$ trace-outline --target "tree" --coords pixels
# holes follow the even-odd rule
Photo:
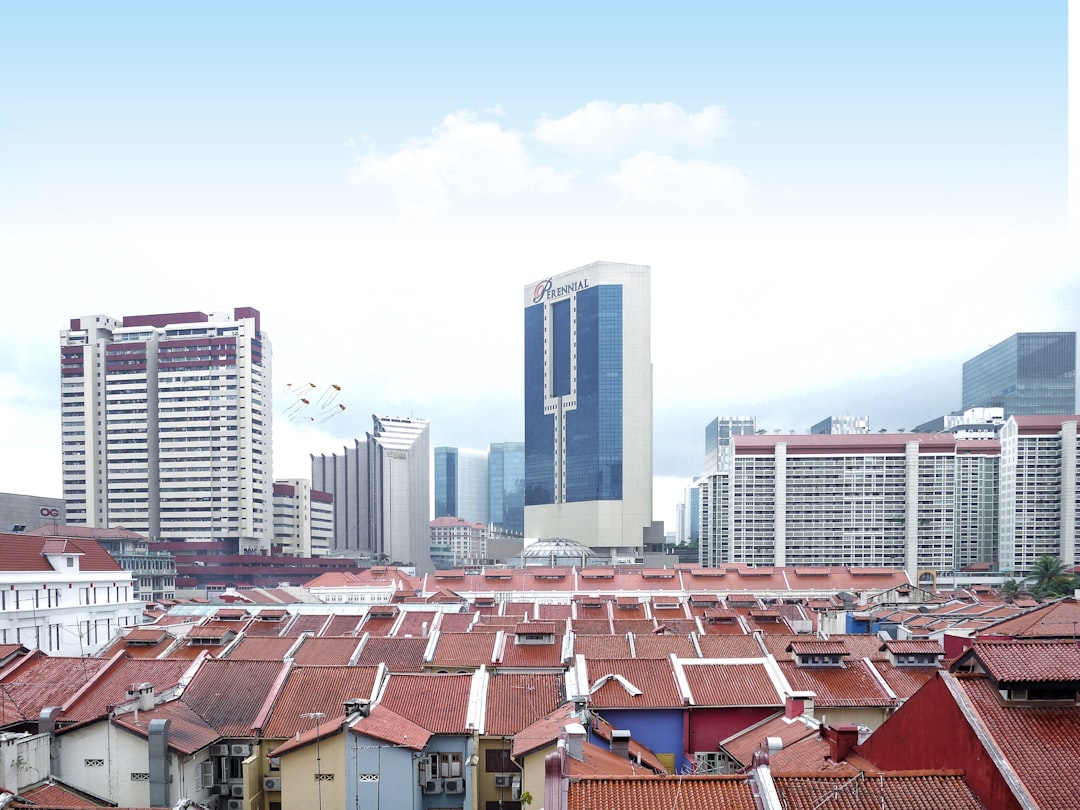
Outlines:
[[[1009,579],[1004,582],[999,590],[999,594],[1007,601],[1011,602],[1019,596],[1020,590],[1020,586],[1016,579]]]
[[[1042,555],[1034,564],[1026,580],[1032,583],[1032,591],[1036,597],[1054,597],[1066,595],[1072,590],[1074,583],[1074,577],[1065,567],[1064,563],[1058,558],[1048,555]]]

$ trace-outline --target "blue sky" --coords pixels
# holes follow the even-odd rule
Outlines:
[[[72,316],[257,307],[274,344],[276,385],[302,379],[341,383],[348,412],[313,431],[278,420],[275,475],[307,475],[307,453],[332,452],[368,429],[372,412],[431,418],[433,443],[475,447],[521,437],[521,289],[537,279],[600,259],[653,265],[654,447],[658,518],[670,520],[670,492],[700,472],[705,424],[718,414],[755,414],[764,428],[802,431],[829,414],[870,415],[873,429],[905,427],[958,407],[961,362],[1017,330],[1077,329],[1080,291],[1067,233],[1067,3],[1037,2],[543,4],[34,3],[0,9],[0,265],[13,274],[0,342],[0,383],[15,394],[4,405],[2,491],[60,495],[57,335]]]

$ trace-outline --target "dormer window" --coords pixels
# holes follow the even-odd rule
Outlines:
[[[1060,702],[1072,704],[1076,702],[1077,694],[1076,684],[1043,685],[1029,685],[1023,688],[1011,687],[1000,689],[1000,693],[1005,700],[1011,702]]]

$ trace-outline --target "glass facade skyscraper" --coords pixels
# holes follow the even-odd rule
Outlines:
[[[1021,415],[1072,414],[1076,412],[1076,391],[1075,368],[1076,332],[1034,332],[1015,334],[963,364],[963,410],[976,407],[1000,407],[1004,409],[1004,416]]]
[[[488,456],[489,508],[490,522],[497,527],[519,533],[524,533],[525,447],[524,442],[504,442],[490,444]]]
[[[597,262],[525,287],[525,535],[569,538],[609,554],[613,561],[639,557],[642,546],[642,529],[651,525],[652,452],[652,400],[649,267]]]
[[[435,517],[458,517],[472,523],[488,524],[489,520],[488,454],[484,451],[452,447],[437,447],[434,452],[435,476]]]

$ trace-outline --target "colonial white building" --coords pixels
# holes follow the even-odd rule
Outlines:
[[[92,654],[105,645],[122,627],[140,624],[145,604],[136,598],[131,572],[124,571],[96,541],[50,538],[32,535],[0,534],[0,644],[19,644],[53,654],[75,656]]]

